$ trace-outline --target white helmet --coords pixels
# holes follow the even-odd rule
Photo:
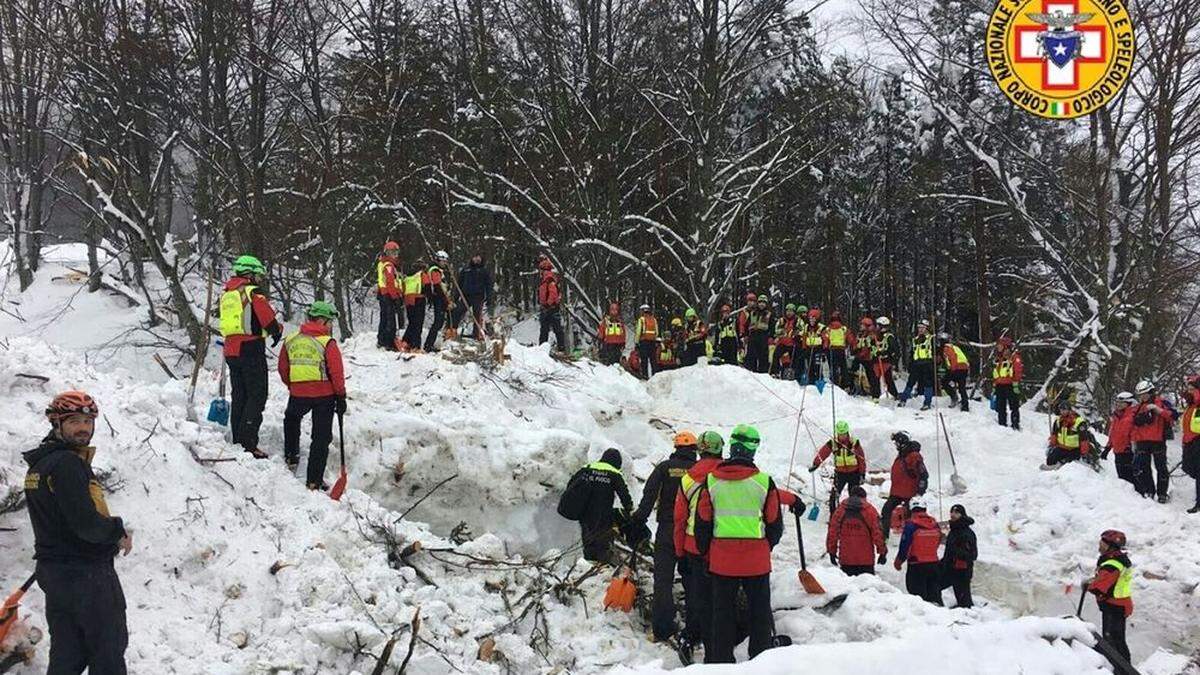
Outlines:
[[[443,250],[438,250],[435,255],[436,259],[441,260],[449,260],[449,254]]]
[[[1133,393],[1127,392],[1120,392],[1116,397],[1116,401],[1131,404],[1137,402]]]
[[[919,321],[917,325],[921,327],[929,328],[931,325],[930,321],[926,319],[923,319]]]
[[[1153,383],[1147,380],[1142,380],[1136,385],[1135,390],[1136,394],[1141,395],[1150,393],[1154,391],[1155,387]]]
[[[919,509],[922,510],[927,510],[927,505],[924,499],[920,497],[913,497],[909,502],[909,510],[912,511]]]
[[[639,309],[643,312],[650,311],[650,308],[651,309],[649,304],[642,304]]]
[[[891,325],[891,320],[886,316],[881,316],[876,319],[876,324],[880,326],[887,327]]]

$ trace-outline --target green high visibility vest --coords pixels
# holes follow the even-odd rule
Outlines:
[[[1077,415],[1074,422],[1071,426],[1064,426],[1060,423],[1058,432],[1056,438],[1057,443],[1061,448],[1070,449],[1078,449],[1080,446],[1080,428],[1085,421]]]
[[[831,348],[841,348],[846,346],[846,338],[848,330],[844,325],[836,328],[829,327],[828,331],[829,342]]]
[[[325,354],[325,350],[332,337],[327,335],[315,336],[294,332],[285,339],[284,346],[287,351],[289,368],[289,380],[293,383],[314,382],[328,380],[328,375]]]
[[[713,507],[713,537],[719,539],[765,539],[765,525],[763,515],[763,510],[769,489],[770,477],[761,471],[748,478],[740,480],[721,480],[713,474],[708,475],[707,484]]]
[[[403,277],[403,292],[405,296],[416,296],[421,294],[422,290],[422,279],[423,275],[420,272],[415,274]]]
[[[913,338],[913,351],[912,353],[914,361],[921,360],[931,360],[933,356],[932,336],[926,336],[923,338],[919,336]]]
[[[252,294],[258,288],[253,285],[245,285],[238,288],[226,291],[222,294],[219,307],[220,311],[220,326],[222,337],[228,337],[234,335],[252,335]],[[262,331],[262,335],[266,335],[266,331]]]
[[[1189,427],[1191,432],[1196,434],[1200,434],[1200,407],[1194,406],[1185,411],[1185,416],[1190,415]]]
[[[1114,559],[1109,559],[1101,563],[1101,567],[1109,567],[1116,570],[1120,575],[1117,582],[1113,588],[1111,597],[1114,599],[1127,599],[1131,597],[1131,592],[1132,570],[1119,561]]]

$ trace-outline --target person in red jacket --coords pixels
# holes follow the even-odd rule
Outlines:
[[[685,588],[685,626],[679,648],[690,651],[698,641],[703,644],[706,655],[712,652],[711,634],[712,580],[709,574],[707,561],[700,553],[695,537],[696,515],[700,494],[706,483],[709,474],[721,463],[724,440],[718,432],[709,429],[699,436],[698,443],[699,458],[681,479],[673,507],[673,539],[676,559],[681,560],[688,573],[683,579],[691,585]]]
[[[299,462],[300,426],[305,415],[312,412],[312,431],[307,467],[306,486],[311,490],[328,490],[324,477],[332,435],[332,425],[335,412],[339,417],[346,412],[346,393],[343,362],[337,343],[330,335],[331,325],[338,312],[326,301],[314,301],[307,311],[308,321],[286,338],[279,356],[278,370],[281,380],[288,386],[290,395],[284,418],[285,460],[289,469],[294,470]]]
[[[1188,513],[1193,514],[1200,513],[1200,375],[1192,375],[1185,379],[1187,387],[1180,399],[1186,403],[1187,407],[1182,417],[1182,435],[1183,467],[1186,474],[1194,479],[1196,490],[1195,505],[1188,509]]]
[[[537,263],[540,274],[537,296],[540,309],[539,316],[539,345],[547,342],[552,331],[556,340],[556,349],[561,352],[566,352],[566,342],[561,317],[561,305],[562,297],[559,279],[548,256],[541,254]]]
[[[1012,339],[1002,335],[997,341],[992,373],[995,408],[1000,426],[1008,426],[1011,411],[1011,429],[1020,430],[1020,384],[1023,378],[1023,363],[1019,354],[1014,348]]]
[[[903,431],[892,434],[892,438],[898,452],[891,467],[891,479],[889,496],[883,505],[880,524],[885,543],[891,531],[892,516],[894,509],[906,503],[915,496],[924,495],[928,484],[928,473],[923,461],[920,443],[912,439]]]
[[[875,573],[874,563],[885,564],[887,548],[880,524],[879,514],[867,499],[866,491],[860,486],[850,487],[848,498],[841,503],[831,517],[826,539],[826,548],[832,564],[840,566],[844,573],[850,576]]]
[[[1138,491],[1143,497],[1152,498],[1156,496],[1160,503],[1167,503],[1169,499],[1169,486],[1170,476],[1167,461],[1166,441],[1169,429],[1174,421],[1174,412],[1157,394],[1155,386],[1150,381],[1140,381],[1135,390],[1139,402],[1134,409],[1131,436],[1134,452],[1134,476]],[[1152,461],[1158,478],[1156,482],[1151,468]]]
[[[1110,452],[1114,454],[1114,465],[1119,478],[1128,482],[1136,488],[1137,484],[1133,472],[1133,454],[1131,450],[1131,437],[1134,411],[1132,406],[1137,400],[1131,392],[1122,392],[1117,395],[1114,409],[1109,420],[1108,435],[1108,441],[1100,457],[1105,460]]]
[[[241,445],[246,452],[258,459],[265,459],[268,455],[258,447],[260,427],[269,390],[266,356],[265,336],[272,336],[272,347],[277,346],[282,336],[282,329],[265,295],[257,284],[265,275],[265,267],[256,257],[245,255],[238,258],[233,265],[234,277],[226,282],[220,301],[220,327],[224,342],[224,355],[230,374],[232,389],[230,412],[230,426],[234,443]]]
[[[1133,612],[1133,604],[1131,595],[1132,577],[1132,563],[1125,552],[1126,536],[1122,531],[1108,530],[1101,534],[1097,570],[1093,578],[1085,582],[1088,592],[1094,594],[1102,616],[1102,635],[1127,661],[1131,656],[1126,640],[1126,621]]]
[[[866,462],[865,453],[859,441],[851,436],[849,424],[844,421],[838,421],[835,425],[835,437],[831,439],[819,449],[809,468],[810,473],[815,472],[822,462],[832,455],[834,459],[835,467],[834,481],[829,498],[829,512],[833,513],[837,506],[842,491],[847,485],[851,487],[861,485],[866,473]]]
[[[963,412],[969,411],[969,399],[966,389],[966,384],[969,374],[970,365],[966,354],[953,340],[949,333],[943,332],[938,335],[940,363],[941,368],[945,369],[945,374],[941,378],[941,387],[950,395],[952,405],[958,405]]]
[[[711,470],[700,493],[696,511],[695,537],[697,549],[706,556],[713,587],[712,604],[712,650],[705,655],[705,663],[735,663],[733,651],[737,643],[736,598],[739,589],[745,592],[749,607],[749,654],[751,659],[770,647],[774,626],[770,595],[771,551],[781,538],[783,531],[782,507],[787,502],[770,477],[755,466],[753,459],[760,441],[759,431],[747,425],[737,425],[730,436],[731,458]],[[793,499],[791,508],[795,514],[804,508],[799,499]]]
[[[377,333],[377,347],[395,352],[398,326],[398,317],[404,317],[400,304],[402,293],[400,280],[402,275],[398,272],[399,244],[394,241],[387,241],[376,263],[376,289],[380,308],[379,325]]]
[[[852,387],[852,392],[861,396],[873,395],[877,397],[879,388],[878,374],[875,365],[875,350],[877,339],[873,319],[869,316],[862,316],[858,333],[853,338],[852,344],[853,362],[851,366],[849,376],[854,382],[856,386]],[[865,388],[858,374],[860,371],[865,381]]]
[[[598,328],[597,337],[599,347],[599,357],[601,362],[606,365],[618,363],[626,343],[626,330],[620,315],[620,305],[615,301],[610,303],[608,313],[602,318]]]
[[[821,359],[826,356],[829,346],[829,341],[825,324],[821,323],[821,311],[818,307],[809,308],[806,321],[802,327],[797,338],[797,347],[795,351],[793,369],[796,374],[797,381],[803,386],[814,383],[822,377]]]
[[[911,515],[904,528],[897,556],[892,564],[896,570],[900,570],[903,564],[907,561],[906,588],[910,594],[922,597],[926,601],[941,607],[940,560],[938,550],[943,536],[937,521],[928,514],[924,500],[914,497],[910,502]]]

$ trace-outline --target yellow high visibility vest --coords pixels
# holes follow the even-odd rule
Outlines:
[[[1059,428],[1056,438],[1059,447],[1067,449],[1078,449],[1080,446],[1080,428],[1084,422],[1081,417],[1076,416],[1074,423],[1069,427],[1064,427],[1060,421]]]
[[[914,338],[913,343],[913,357],[914,361],[919,360],[931,360],[933,356],[932,337],[927,335],[923,338],[919,336]]]
[[[422,291],[422,273],[417,273],[403,277],[403,292],[405,296],[413,296],[420,295]]]
[[[1014,377],[1015,371],[1014,365],[1012,359],[1005,359],[1000,361],[995,362],[993,370],[993,379],[1010,378]]]
[[[835,348],[842,348],[846,346],[846,342],[847,328],[844,326],[836,328],[829,328],[828,332],[830,347]]]
[[[223,337],[242,335],[252,335],[252,296],[257,287],[252,285],[246,285],[238,288],[226,291],[222,294],[220,302],[220,329]],[[262,331],[262,335],[266,335],[266,331]]]
[[[809,347],[818,347],[823,345],[823,339],[822,334],[826,328],[823,324],[818,323],[816,326],[805,325],[803,329],[804,340],[804,344]]]
[[[284,345],[287,351],[289,367],[289,378],[292,383],[314,382],[328,380],[325,350],[332,337],[327,335],[315,336],[304,334],[297,331],[286,338]]]
[[[857,456],[854,452],[854,448],[857,443],[857,439],[851,438],[848,444],[843,446],[835,439],[831,439],[835,467],[842,468],[842,467],[855,468],[859,465]]]
[[[393,277],[397,277],[397,272],[395,271],[394,264],[388,261],[380,260],[377,263],[377,288],[382,289],[386,289],[386,279],[385,270],[388,265],[393,266]]]
[[[637,321],[636,331],[639,341],[649,341],[656,340],[658,336],[658,330],[656,318],[652,316],[640,315]]]
[[[1131,568],[1126,566],[1119,561],[1114,559],[1109,559],[1101,563],[1101,567],[1109,567],[1118,571],[1120,575],[1117,582],[1113,587],[1112,594],[1112,599],[1127,599],[1131,597],[1131,590],[1132,572]]]

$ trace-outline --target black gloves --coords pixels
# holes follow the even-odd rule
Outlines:
[[[886,553],[879,555],[879,556],[877,560],[877,564],[881,565],[886,564],[887,560],[887,554]]]
[[[818,468],[818,467],[819,466],[814,464],[807,469],[811,473],[815,472]]]
[[[276,333],[272,334],[272,338],[271,347],[276,347],[280,342],[282,335],[281,331]]]
[[[1106,446],[1101,453],[1100,456],[1101,459],[1107,459],[1107,457],[1110,453],[1112,449],[1110,446]]]
[[[339,397],[336,399],[335,408],[337,415],[344,415],[347,410],[347,402],[345,397]]]
[[[789,507],[789,511],[793,514],[798,516],[803,514],[806,509],[806,505],[797,497],[793,503]]]
[[[832,565],[836,566],[838,563],[836,554],[830,552],[829,557],[830,561],[831,565]]]

